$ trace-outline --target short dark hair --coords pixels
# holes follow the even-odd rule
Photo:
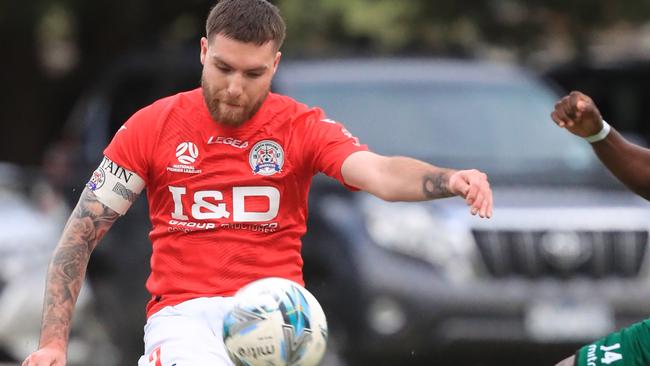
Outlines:
[[[206,23],[206,35],[209,41],[213,35],[222,34],[227,37],[242,42],[262,45],[272,40],[278,50],[283,42],[285,37],[286,27],[284,22],[277,7],[265,0],[221,0],[213,7],[208,16]]]

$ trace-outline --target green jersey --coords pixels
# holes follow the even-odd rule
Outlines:
[[[641,322],[636,323],[618,332],[612,333],[589,345],[583,347],[576,353],[576,366],[646,366],[650,365],[650,318]]]

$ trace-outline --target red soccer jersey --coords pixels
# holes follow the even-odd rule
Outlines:
[[[134,114],[116,134],[104,153],[109,159],[140,176],[146,184],[152,230],[149,235],[152,242],[151,273],[146,285],[153,298],[146,307],[149,316],[163,307],[197,297],[231,295],[244,285],[259,278],[273,276],[284,277],[302,284],[301,236],[306,232],[307,198],[313,175],[322,172],[342,182],[341,167],[345,158],[354,152],[367,149],[340,124],[327,119],[319,108],[310,108],[287,97],[271,93],[251,120],[236,128],[214,123],[204,103],[201,88],[159,100]]]

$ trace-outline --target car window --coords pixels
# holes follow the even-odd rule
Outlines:
[[[287,83],[284,92],[307,104],[322,107],[330,117],[341,122],[373,150],[383,154],[396,155],[408,155],[458,163],[482,161],[490,162],[503,172],[526,168],[583,170],[592,168],[595,161],[589,145],[556,127],[550,119],[550,113],[557,97],[548,89],[525,83],[493,84],[462,82],[457,83],[389,82],[356,83],[309,83],[294,85]]]

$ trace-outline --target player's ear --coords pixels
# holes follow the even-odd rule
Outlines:
[[[277,68],[279,64],[281,57],[282,53],[278,51],[276,54],[273,65],[273,73],[274,75],[277,70]]]
[[[200,61],[202,65],[205,65],[206,55],[207,57],[208,43],[209,43],[207,38],[206,37],[202,37],[200,41]]]

